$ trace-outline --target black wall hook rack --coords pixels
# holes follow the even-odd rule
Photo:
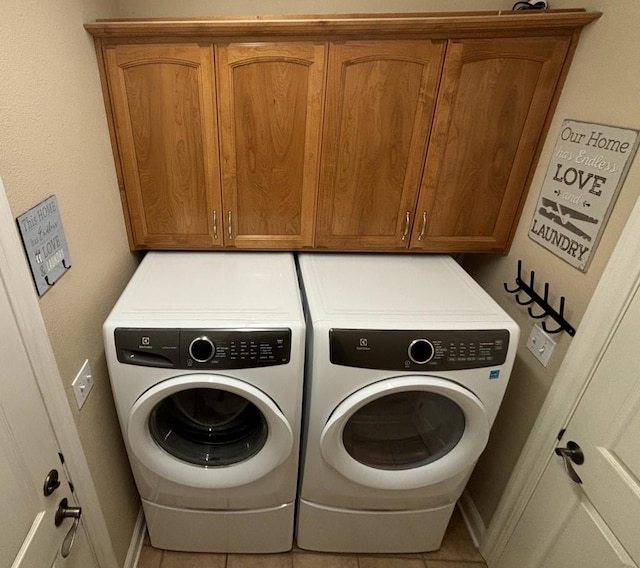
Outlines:
[[[521,305],[528,306],[528,312],[529,316],[535,319],[541,319],[549,317],[555,321],[559,326],[557,329],[549,329],[543,320],[542,327],[547,333],[554,334],[565,330],[572,338],[576,333],[576,329],[564,319],[565,297],[561,295],[559,312],[552,308],[548,302],[549,292],[549,283],[545,282],[543,296],[540,296],[535,290],[535,271],[530,271],[529,284],[525,283],[522,278],[522,261],[518,259],[517,275],[515,281],[517,287],[514,289],[510,289],[505,282],[504,287],[507,292],[515,295],[516,302]],[[539,313],[534,313],[531,305],[535,303],[543,310]],[[528,298],[521,298],[520,293],[525,294]]]

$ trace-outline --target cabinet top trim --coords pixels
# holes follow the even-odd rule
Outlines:
[[[84,25],[85,29],[95,37],[108,38],[142,37],[213,36],[222,38],[237,36],[268,37],[279,36],[299,36],[335,34],[346,36],[363,34],[380,37],[402,34],[420,34],[424,37],[445,38],[482,36],[489,33],[532,33],[536,35],[544,31],[548,32],[579,29],[600,17],[602,12],[579,10],[546,10],[542,11],[509,11],[475,12],[368,14],[227,17],[211,18],[166,18],[98,20]]]

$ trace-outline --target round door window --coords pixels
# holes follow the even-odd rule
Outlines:
[[[342,438],[345,449],[352,458],[365,465],[382,470],[404,470],[424,466],[439,459],[451,451],[459,442],[465,432],[465,416],[461,408],[453,400],[437,393],[425,391],[403,391],[378,398],[363,406],[349,418],[344,427]]]
[[[186,462],[203,466],[227,466],[247,460],[259,452],[264,446],[268,437],[268,427],[264,415],[252,402],[241,396],[225,390],[214,388],[193,388],[176,392],[156,404],[149,416],[149,430],[156,443],[168,453]]]

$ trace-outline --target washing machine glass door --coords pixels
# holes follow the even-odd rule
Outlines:
[[[387,379],[365,387],[344,400],[332,413],[321,436],[321,451],[325,460],[346,477],[360,484],[381,489],[412,489],[441,482],[462,472],[473,465],[485,447],[490,429],[487,414],[480,400],[471,392],[457,384],[440,378],[419,376],[407,376]]]
[[[292,429],[275,403],[260,390],[239,380],[218,375],[193,374],[164,381],[144,393],[135,403],[130,413],[128,424],[128,437],[131,448],[144,465],[162,477],[178,483],[201,488],[220,488],[240,486],[260,478],[282,463],[290,455],[293,445]]]

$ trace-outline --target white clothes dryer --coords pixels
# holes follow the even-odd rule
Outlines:
[[[454,508],[485,445],[508,382],[519,338],[518,325],[448,256],[419,256],[300,254],[299,266],[308,318],[303,453],[296,542],[301,548],[320,551],[388,553],[429,551],[439,548]]]
[[[152,546],[165,549],[208,552],[281,552],[292,548],[302,405],[305,324],[293,255],[284,253],[148,252],[104,324],[104,342],[114,398],[129,459],[142,502]]]

